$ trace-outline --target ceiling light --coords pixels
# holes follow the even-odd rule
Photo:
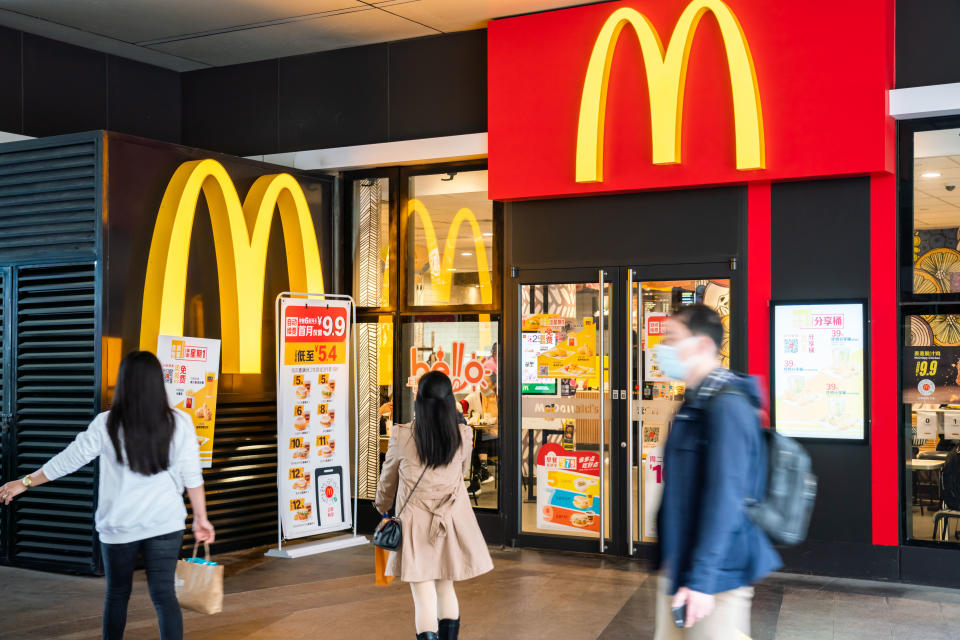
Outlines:
[[[450,266],[449,271],[456,271],[457,269],[453,267],[451,267]]]
[[[925,172],[921,174],[921,177],[926,178],[936,178],[941,177],[941,172],[931,171],[929,172]]]
[[[473,253],[469,252],[462,252],[461,255],[465,257],[469,257],[473,255]]]
[[[485,232],[481,234],[484,237],[492,237],[494,233],[490,232]]]

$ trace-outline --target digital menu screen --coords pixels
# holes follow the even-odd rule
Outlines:
[[[522,337],[522,382],[522,395],[557,395],[557,380],[552,378],[538,378],[537,361],[538,356],[556,346],[557,338],[555,333],[549,332],[523,332]]]
[[[777,431],[790,437],[847,440],[861,440],[865,438],[865,342],[864,303],[860,302],[846,303],[774,303],[772,335],[774,400],[772,417]]]

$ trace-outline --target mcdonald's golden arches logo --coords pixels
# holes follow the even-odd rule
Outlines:
[[[306,197],[295,177],[285,173],[262,176],[255,181],[242,204],[233,182],[222,165],[212,159],[185,162],[176,170],[165,191],[158,213],[148,258],[141,323],[140,349],[156,350],[158,335],[182,335],[188,259],[197,202],[202,191],[208,206],[213,230],[218,275],[221,317],[222,369],[224,373],[260,373],[261,366],[263,298],[268,244],[274,210],[279,210],[283,234],[291,290],[323,293],[324,284],[317,238]]]
[[[615,46],[623,27],[630,25],[639,39],[648,85],[651,117],[652,163],[659,165],[679,163],[681,158],[681,137],[684,87],[692,40],[702,17],[709,11],[716,17],[724,44],[731,82],[736,140],[736,166],[739,171],[765,168],[764,135],[759,87],[746,36],[732,10],[722,0],[693,0],[681,14],[665,51],[658,33],[648,18],[636,10],[626,7],[615,10],[604,23],[594,44],[584,81],[579,114],[576,153],[576,182],[603,182],[603,150],[607,87]]]

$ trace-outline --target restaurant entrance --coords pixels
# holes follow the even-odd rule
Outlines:
[[[527,269],[516,272],[517,321],[512,329],[520,356],[518,380],[520,453],[518,461],[520,484],[518,542],[522,545],[643,557],[656,537],[656,516],[662,481],[662,453],[672,415],[683,401],[684,384],[665,377],[657,365],[651,349],[662,340],[664,320],[683,306],[701,302],[719,311],[726,330],[722,355],[724,366],[729,366],[731,353],[731,283],[735,261],[684,265],[640,266],[593,269]]]

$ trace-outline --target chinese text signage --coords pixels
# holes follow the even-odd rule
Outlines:
[[[537,528],[560,531],[583,531],[599,533],[600,503],[600,456],[597,452],[567,451],[561,444],[547,443],[540,448],[537,454]]]
[[[278,480],[282,528],[286,538],[294,538],[352,527],[350,504],[348,406],[349,389],[350,307],[348,302],[283,298],[281,302],[280,361],[278,365]]]
[[[200,450],[201,467],[209,469],[212,465],[212,458],[220,357],[220,340],[161,335],[158,339],[157,354],[162,366],[165,386],[170,406],[183,411],[192,418]]]
[[[863,303],[825,303],[821,304],[775,304],[774,309],[774,414],[776,430],[786,435],[795,437],[862,440],[865,436],[864,307]]]

